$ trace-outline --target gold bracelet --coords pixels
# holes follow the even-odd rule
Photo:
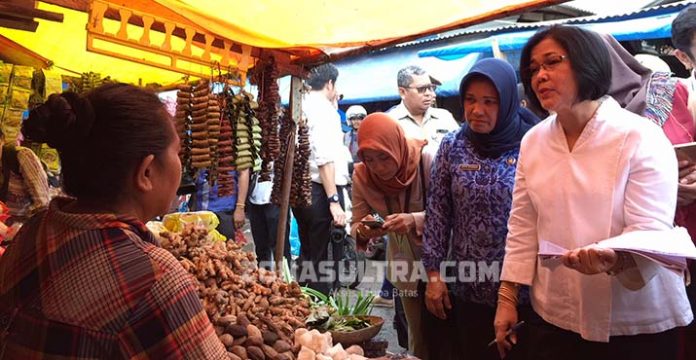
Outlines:
[[[238,203],[237,202],[236,207],[243,209],[245,209],[245,204],[243,203]]]

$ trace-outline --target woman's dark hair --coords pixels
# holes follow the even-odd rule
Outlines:
[[[539,31],[530,38],[522,50],[520,64],[520,77],[530,101],[534,107],[543,108],[531,87],[531,73],[529,69],[532,51],[542,40],[550,38],[557,42],[567,53],[568,60],[574,75],[578,89],[578,101],[595,100],[607,94],[611,84],[611,60],[606,46],[601,38],[597,33],[574,26],[556,25]]]
[[[149,154],[160,155],[174,139],[174,133],[168,129],[171,120],[159,98],[152,92],[131,85],[111,83],[101,86],[82,96],[72,92],[51,95],[44,104],[32,110],[21,131],[28,140],[45,143],[59,151],[61,161],[64,191],[71,196],[92,201],[113,201],[123,194],[126,182],[135,167]]]

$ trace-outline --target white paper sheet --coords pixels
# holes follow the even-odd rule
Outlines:
[[[669,230],[657,231],[635,231],[627,233],[598,242],[598,246],[615,250],[630,252],[647,258],[669,268],[682,270],[686,268],[686,259],[696,259],[696,247],[692,241],[686,229],[681,227],[677,227]],[[538,255],[542,260],[558,258],[570,250],[551,242],[544,240],[539,240],[539,246]]]

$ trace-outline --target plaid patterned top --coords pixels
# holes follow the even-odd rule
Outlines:
[[[72,200],[59,197],[50,203],[49,209],[31,218],[23,227],[0,261],[0,331],[8,329],[0,335],[0,358],[5,359],[110,359],[121,358],[144,359],[220,359],[227,358],[225,348],[218,339],[197,295],[197,285],[170,253],[159,247],[156,239],[138,219],[110,214],[71,214],[60,210]]]

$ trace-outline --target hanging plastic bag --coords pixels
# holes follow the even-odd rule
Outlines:
[[[216,229],[220,222],[216,214],[210,211],[199,211],[193,212],[174,213],[168,214],[163,217],[162,224],[167,231],[180,233],[184,228],[186,224],[192,224],[204,226],[209,232],[209,240],[216,241],[227,241],[226,237],[218,232]]]

